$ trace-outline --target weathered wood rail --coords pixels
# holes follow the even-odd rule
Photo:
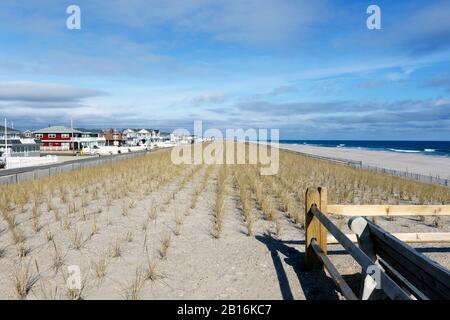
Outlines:
[[[341,291],[345,298],[350,300],[361,299],[383,299],[387,297],[395,300],[424,299],[450,299],[450,271],[409,246],[401,239],[413,242],[449,242],[438,240],[448,238],[447,233],[431,234],[418,234],[412,233],[392,235],[375,224],[360,216],[389,215],[393,216],[420,215],[450,215],[450,206],[351,206],[331,205],[327,203],[327,188],[309,188],[306,193],[305,220],[305,264],[308,269],[326,269]],[[327,243],[335,243],[343,246],[362,268],[362,282],[360,294],[356,295],[340,274],[327,255]],[[327,216],[330,211],[351,217],[349,227],[355,234],[350,236],[343,233]],[[360,215],[357,209],[363,209]]]
[[[418,215],[425,216],[450,215],[450,205],[329,205],[328,209],[330,213],[346,216],[413,216]]]
[[[450,205],[340,205],[330,204],[328,207],[328,214],[348,217],[363,216],[368,217],[383,216],[388,216],[392,217],[399,216],[446,216],[450,215]],[[393,233],[392,235],[404,242],[411,243],[450,243],[450,233],[446,232],[435,232],[431,233]],[[352,234],[346,234],[353,242],[357,242],[356,235]],[[327,238],[329,243],[336,243],[336,239],[331,236]]]

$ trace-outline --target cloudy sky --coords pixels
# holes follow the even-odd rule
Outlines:
[[[19,128],[38,128],[52,124],[69,125],[71,116],[77,127],[154,127],[168,130],[183,127],[191,128],[193,120],[203,120],[206,127],[229,128],[279,128],[284,139],[371,139],[450,140],[450,1],[403,0],[397,1],[209,0],[0,0],[0,118],[6,117]],[[80,6],[82,14],[82,30],[66,29],[66,8],[73,3]],[[375,3],[382,9],[382,30],[367,30],[367,6]]]

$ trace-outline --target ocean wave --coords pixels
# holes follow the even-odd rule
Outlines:
[[[435,149],[424,149],[424,152],[434,152],[437,150]]]
[[[412,150],[398,149],[388,148],[389,151],[397,152],[402,153],[419,153],[422,151],[418,150]]]

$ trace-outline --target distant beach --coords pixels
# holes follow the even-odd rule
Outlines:
[[[362,161],[363,164],[383,168],[433,176],[437,176],[448,179],[450,176],[450,157],[446,156],[432,156],[425,154],[425,151],[421,152],[415,152],[405,149],[405,152],[398,152],[386,151],[382,149],[378,150],[363,148],[349,147],[334,143],[335,147],[320,146],[307,144],[287,143],[280,141],[280,148],[325,157],[337,158],[355,161]]]
[[[280,143],[284,144],[298,144],[325,147],[345,148],[395,152],[395,153],[420,154],[431,156],[445,156],[450,157],[450,141],[412,141],[372,140],[280,140]]]

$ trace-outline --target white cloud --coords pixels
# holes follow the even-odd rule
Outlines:
[[[204,104],[213,103],[218,104],[223,103],[226,99],[226,97],[224,93],[218,92],[212,92],[214,93],[209,93],[201,95],[198,96],[193,98],[192,101],[195,104]]]
[[[11,81],[7,82],[0,82],[0,101],[31,101],[35,102],[78,101],[85,98],[102,95],[102,93],[98,91],[88,89],[80,88],[62,84],[50,83],[42,83],[26,81]]]
[[[111,0],[105,5],[101,1],[93,5],[105,13],[100,19],[106,19],[115,23],[137,28],[157,28],[164,24],[169,23],[179,32],[201,32],[218,41],[261,46],[279,44],[287,44],[305,37],[311,33],[313,26],[323,21],[329,12],[326,0],[315,1],[299,0],[249,0],[245,1],[237,0],[220,1],[210,0],[131,0],[127,1],[117,0]]]
[[[294,86],[290,85],[284,85],[274,88],[271,92],[270,90],[269,95],[274,96],[278,96],[290,93],[296,92],[297,90],[298,89]]]
[[[404,19],[399,19],[399,24],[395,30],[395,34],[398,40],[402,43],[409,49],[417,53],[424,53],[450,47],[449,39],[450,35],[450,20],[448,17],[450,10],[450,2],[446,1],[439,1],[423,7]]]

